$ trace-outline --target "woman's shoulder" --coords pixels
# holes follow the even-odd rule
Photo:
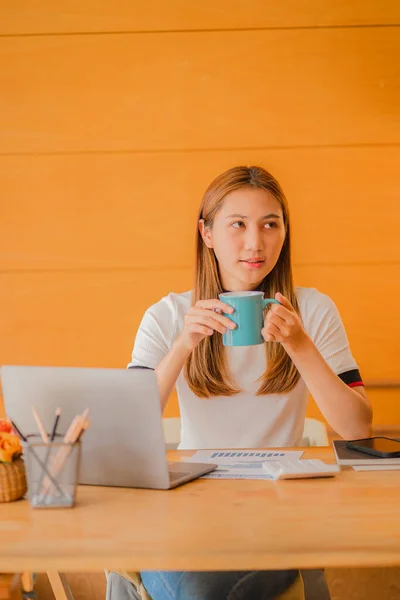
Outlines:
[[[138,332],[138,335],[150,335],[153,339],[162,337],[168,346],[171,344],[177,331],[181,329],[185,314],[190,306],[191,300],[191,291],[182,293],[170,293],[162,298],[157,302],[151,305],[145,312],[142,318]]]
[[[191,304],[192,294],[192,290],[181,293],[175,293],[171,292],[149,307],[147,311],[155,317],[176,317],[186,313]]]
[[[296,286],[295,291],[301,314],[303,318],[311,318],[316,315],[322,316],[331,313],[337,312],[336,306],[331,297],[315,288],[311,288]]]
[[[330,297],[326,294],[320,291],[316,288],[307,287],[295,286],[295,291],[297,299],[299,303],[307,304],[317,304],[320,302],[327,302],[331,301]]]

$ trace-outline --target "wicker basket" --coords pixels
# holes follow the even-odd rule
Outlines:
[[[24,462],[23,462],[22,458],[19,458],[11,463],[4,463],[0,462],[0,502],[8,502],[17,500],[23,497],[27,490],[27,486]]]

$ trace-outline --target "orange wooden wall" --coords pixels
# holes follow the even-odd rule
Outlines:
[[[400,5],[398,1],[282,0],[202,0],[95,1],[3,0],[0,7],[0,363],[124,367],[128,361],[137,328],[145,308],[170,291],[184,291],[191,286],[195,218],[201,195],[213,176],[238,163],[260,163],[277,176],[289,197],[294,225],[294,255],[296,283],[316,287],[332,296],[341,311],[356,358],[366,379],[400,377],[400,320],[398,306],[400,291]],[[377,424],[400,423],[400,391],[371,392]],[[177,415],[176,398],[172,399],[166,415]],[[312,403],[308,414],[319,414]]]

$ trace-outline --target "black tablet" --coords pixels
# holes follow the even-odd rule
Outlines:
[[[347,448],[372,455],[382,458],[400,458],[400,440],[393,439],[385,437],[373,437],[348,441],[346,445]]]

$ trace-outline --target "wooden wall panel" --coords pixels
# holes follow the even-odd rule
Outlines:
[[[399,143],[400,139],[400,122],[398,112],[400,101],[400,36],[397,28],[365,28],[212,32],[145,35],[88,35],[3,38],[0,48],[0,88],[2,92],[0,119],[0,153],[126,150],[194,149],[310,145]]]
[[[374,411],[373,426],[381,426],[390,424],[397,428],[397,434],[393,435],[389,433],[390,437],[399,437],[400,421],[400,388],[395,389],[367,389],[368,396],[373,406]],[[385,433],[380,435],[386,435]]]
[[[262,150],[152,154],[102,154],[35,156],[0,156],[0,180],[4,203],[0,223],[0,270],[67,270],[76,269],[188,267],[192,266],[196,217],[201,197],[208,183],[220,172],[236,164],[262,164],[278,178],[286,192],[290,205],[294,231],[293,258],[299,265],[400,262],[400,246],[396,241],[400,227],[400,173],[399,168],[400,146],[393,147]]]
[[[108,0],[86,0],[82,3],[77,0],[59,0],[55,3],[51,0],[3,0],[0,9],[0,34],[29,34],[113,31],[150,31],[278,27],[303,27],[346,26],[378,24],[400,24],[400,9],[397,0],[380,0],[380,2],[359,0],[336,1],[304,0],[299,11],[298,0],[283,0],[279,3],[269,0],[220,0],[216,3],[212,0],[195,1],[179,0],[149,0],[145,3],[128,0],[120,0],[111,5]]]
[[[50,273],[4,274],[0,275],[0,288],[8,291],[0,297],[0,364],[42,364],[117,367],[124,368],[129,361],[134,338],[141,319],[147,307],[159,300],[170,291],[184,291],[192,286],[192,275],[189,269],[150,270],[145,269],[133,271]]]
[[[333,298],[340,312],[345,325],[354,355],[365,379],[400,378],[400,321],[389,307],[398,298],[400,291],[400,264],[388,265],[352,265],[299,267],[295,269],[295,277],[298,284],[308,287],[315,287]]]

